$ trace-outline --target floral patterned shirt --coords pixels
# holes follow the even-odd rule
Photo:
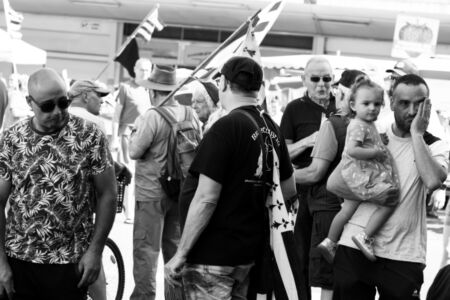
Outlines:
[[[32,126],[31,118],[17,123],[3,133],[0,143],[0,179],[11,181],[11,188],[8,200],[10,207],[7,215],[6,224],[5,250],[7,255],[14,258],[35,263],[52,264],[77,263],[87,249],[93,233],[94,191],[93,176],[103,172],[113,164],[105,136],[96,125],[71,115],[68,122],[59,132],[51,134],[38,133]]]

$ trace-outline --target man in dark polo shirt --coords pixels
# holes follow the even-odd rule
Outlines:
[[[320,125],[330,114],[336,111],[335,100],[330,92],[333,79],[333,74],[331,66],[327,59],[323,57],[318,56],[310,59],[305,66],[305,71],[302,79],[307,90],[304,96],[298,99],[293,100],[287,105],[282,118],[280,127],[282,133],[285,138],[291,160],[296,168],[305,168],[312,162],[311,153]],[[300,203],[294,232],[300,260],[300,266],[302,275],[300,290],[302,300],[311,300],[311,291],[310,286],[314,286],[323,287],[313,278],[309,278],[309,257],[312,229],[312,216],[314,209],[314,201],[309,186],[297,185],[297,190],[299,193]]]

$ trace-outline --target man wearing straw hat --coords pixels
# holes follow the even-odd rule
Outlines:
[[[155,109],[150,109],[137,119],[129,141],[130,158],[136,160],[135,178],[136,190],[135,188],[136,200],[135,219],[133,237],[133,258],[134,262],[133,271],[135,287],[131,296],[131,300],[146,299],[155,299],[156,289],[156,275],[159,252],[161,248],[165,263],[176,253],[180,235],[178,216],[178,205],[176,200],[169,198],[163,190],[158,178],[160,177],[161,171],[167,164],[167,157],[168,137],[172,129]],[[173,68],[165,66],[155,66],[153,71],[148,80],[144,80],[138,83],[149,89],[153,107],[161,105],[179,122],[184,121],[188,112],[195,117],[191,107],[181,105],[172,97],[165,101],[170,92],[176,88],[176,73]],[[198,118],[192,118],[193,125],[200,133],[200,125]]]

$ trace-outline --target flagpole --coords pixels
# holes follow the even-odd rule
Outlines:
[[[127,37],[126,41],[122,44],[121,48],[117,51],[114,57],[115,57],[119,56],[128,45],[131,41],[131,40],[135,38],[138,31],[142,24],[147,20],[150,15],[154,13],[157,9],[159,9],[160,4],[158,2],[153,8],[145,17],[140,23],[134,30],[132,34]],[[96,77],[95,80],[97,80],[106,70],[110,65],[112,62],[110,59],[106,65]]]
[[[234,31],[232,35],[231,35],[217,48],[205,59],[197,66],[191,74],[190,76],[189,76],[180,83],[161,103],[157,105],[158,107],[163,105],[183,86],[191,79],[194,78],[194,74],[195,74],[206,65],[210,62],[213,57],[227,45],[227,42],[235,38],[237,34],[255,18],[261,11],[261,9],[260,9],[246,21],[242,24],[241,24],[239,28]]]

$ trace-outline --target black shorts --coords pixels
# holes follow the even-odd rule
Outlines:
[[[371,262],[358,250],[344,246],[339,246],[334,261],[334,268],[335,282],[333,300],[362,299],[375,299],[376,289],[380,295],[380,299],[416,300],[420,299],[420,289],[423,282],[423,270],[425,265],[418,263],[392,260],[377,257],[377,262]]]
[[[310,262],[309,267],[309,280],[310,286],[323,288],[331,290],[333,287],[333,266],[326,261],[317,249],[317,245],[327,237],[332,222],[338,211],[319,211],[314,213],[312,217],[313,219],[311,237]]]
[[[15,292],[13,300],[75,300],[83,300],[87,298],[87,288],[80,289],[76,287],[81,278],[76,264],[38,264],[24,261],[12,258],[8,258],[8,262],[12,270],[13,276],[13,281]]]

